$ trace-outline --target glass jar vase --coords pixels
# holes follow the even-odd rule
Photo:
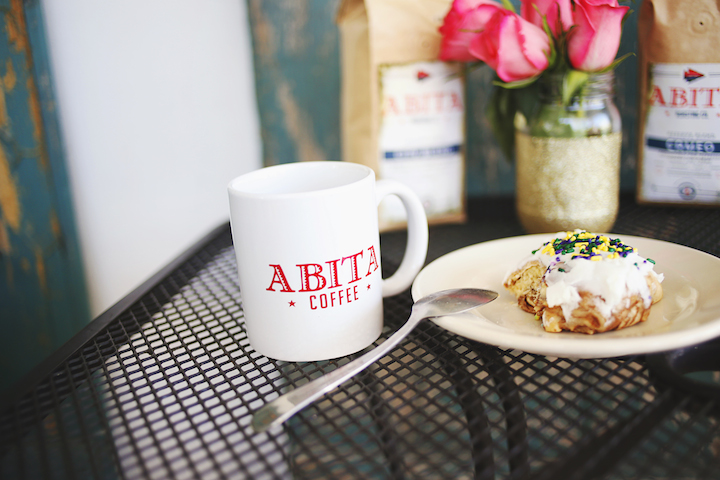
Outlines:
[[[600,233],[610,231],[616,219],[619,203],[620,166],[622,135],[620,114],[613,101],[613,73],[591,74],[584,86],[567,104],[562,100],[563,75],[545,75],[539,81],[540,101],[528,119],[519,112],[515,118],[516,174],[516,207],[521,223],[528,233],[555,232],[579,229]]]

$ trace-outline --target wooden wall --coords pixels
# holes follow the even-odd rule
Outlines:
[[[253,43],[257,93],[261,122],[265,165],[307,160],[340,159],[340,97],[339,36],[335,18],[339,0],[247,0]],[[512,194],[514,187],[514,172],[512,164],[504,158],[491,133],[484,114],[493,76],[488,66],[471,71],[467,84],[467,191],[470,196]],[[617,86],[616,102],[622,113],[624,126],[622,180],[623,190],[634,190],[636,155],[636,58],[632,57],[616,70]],[[627,21],[619,55],[637,50],[636,12]],[[632,8],[637,11],[640,5],[637,1]]]
[[[88,303],[59,128],[57,121],[42,18],[39,1],[1,0],[0,5],[0,168],[0,391],[4,390],[48,355],[58,348],[89,321]]]

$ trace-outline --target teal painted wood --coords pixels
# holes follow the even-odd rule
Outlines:
[[[0,389],[5,390],[20,377],[58,348],[90,321],[86,288],[70,195],[70,190],[54,100],[40,1],[2,0],[0,4],[3,26],[0,30],[0,332]]]
[[[252,35],[257,94],[261,124],[264,161],[266,165],[311,160],[340,160],[339,106],[340,94],[339,59],[339,35],[334,21],[338,0],[282,0],[276,1],[248,0],[248,13]]]
[[[247,0],[252,35],[256,82],[265,164],[270,165],[302,160],[340,158],[340,97],[339,34],[334,19],[339,0]],[[504,157],[491,133],[485,114],[488,98],[492,89],[493,72],[488,66],[471,71],[467,83],[467,191],[470,196],[510,194],[514,191],[514,169],[512,163]],[[623,123],[623,138],[621,186],[624,191],[634,190],[636,177],[637,67],[636,57],[630,57],[616,71],[616,103],[621,112]],[[633,13],[626,22],[619,54],[637,51],[637,13]],[[640,10],[638,1],[632,10]],[[514,5],[519,6],[519,0],[513,0]]]

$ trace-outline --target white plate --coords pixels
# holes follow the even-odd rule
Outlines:
[[[419,273],[412,286],[412,296],[416,300],[428,294],[445,289],[465,287],[483,288],[497,291],[500,295],[496,300],[467,314],[437,318],[435,323],[451,332],[481,342],[505,348],[552,356],[576,358],[601,358],[666,351],[695,344],[720,336],[720,259],[700,251],[671,243],[631,236],[613,235],[627,244],[637,248],[640,255],[656,261],[655,271],[666,276],[663,282],[664,298],[652,307],[650,316],[646,322],[622,330],[590,335],[569,332],[547,333],[532,314],[522,311],[517,305],[515,297],[502,286],[504,278],[527,255],[554,236],[542,234],[514,237],[482,243],[456,250],[430,263]]]

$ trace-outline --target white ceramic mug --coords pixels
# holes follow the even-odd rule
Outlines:
[[[334,161],[292,163],[259,169],[232,180],[228,186],[233,240],[238,265],[239,281],[248,338],[254,349],[270,358],[289,361],[312,361],[336,358],[362,350],[378,338],[383,326],[382,297],[399,293],[408,288],[423,265],[427,254],[428,234],[427,218],[419,198],[407,187],[398,182],[387,180],[376,181],[373,170],[360,164]],[[395,195],[401,199],[408,213],[408,240],[405,254],[398,270],[389,279],[382,279],[377,210],[377,205],[386,195]]]

